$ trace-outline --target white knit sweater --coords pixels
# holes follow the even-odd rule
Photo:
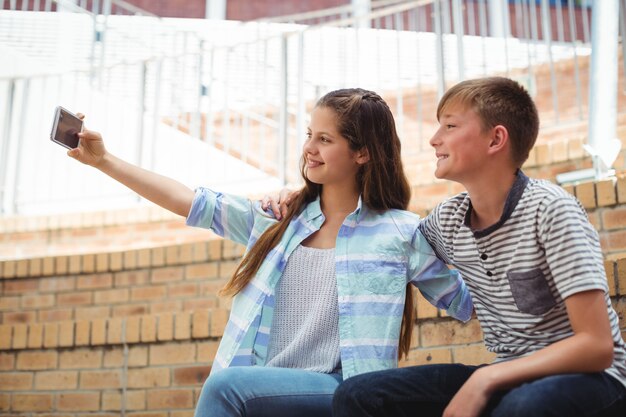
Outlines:
[[[266,366],[294,368],[326,373],[336,372],[340,366],[339,336],[338,329],[338,309],[335,267],[335,249],[323,249],[299,246],[291,255],[276,289],[274,316],[271,329]]]

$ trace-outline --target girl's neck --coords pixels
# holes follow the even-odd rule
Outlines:
[[[358,205],[359,194],[357,190],[353,189],[348,190],[343,188],[323,186],[321,194],[321,207],[322,211],[326,217],[337,214],[344,215],[344,216],[354,211]]]

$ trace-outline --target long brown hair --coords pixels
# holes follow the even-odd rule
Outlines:
[[[316,103],[316,107],[331,109],[336,114],[337,130],[349,143],[350,148],[354,151],[366,149],[369,155],[369,161],[361,166],[357,174],[357,184],[363,203],[373,210],[407,209],[410,199],[410,187],[401,162],[401,144],[396,131],[394,118],[387,104],[377,93],[361,89],[342,89],[328,93]],[[321,193],[322,186],[309,181],[306,176],[305,166],[301,158],[301,173],[305,184],[289,207],[288,213],[282,221],[273,225],[264,232],[245,255],[230,280],[220,292],[224,295],[236,295],[253,279],[269,252],[277,245],[294,216],[298,215],[307,204],[315,200]],[[410,347],[414,316],[412,285],[408,284],[406,290],[405,301],[399,345],[399,357],[406,355]]]

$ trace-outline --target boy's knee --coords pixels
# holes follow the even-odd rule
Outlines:
[[[362,415],[363,411],[371,408],[373,399],[376,397],[375,393],[371,390],[372,386],[369,379],[364,377],[356,376],[343,381],[336,390],[333,397],[333,416],[338,417],[344,417]]]

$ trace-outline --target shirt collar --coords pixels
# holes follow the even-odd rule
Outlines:
[[[521,198],[526,187],[529,181],[529,179],[519,168],[516,173],[516,178],[507,196],[502,215],[498,222],[484,229],[473,231],[475,237],[478,238],[484,237],[498,229],[509,219]],[[472,207],[471,200],[469,200],[469,205],[465,216],[464,223],[470,229],[471,221]]]
[[[321,209],[320,196],[317,196],[315,200],[310,203],[306,205],[305,209],[302,215],[307,221],[312,221],[323,215]],[[361,197],[363,196],[359,195],[357,206],[355,210],[348,216],[349,218],[356,217],[356,221],[357,223],[362,220],[366,213],[367,212],[365,203],[364,205]]]

